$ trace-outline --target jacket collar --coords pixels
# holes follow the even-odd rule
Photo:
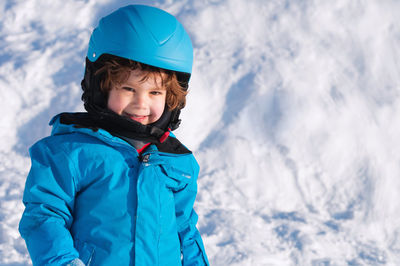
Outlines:
[[[49,124],[52,126],[52,135],[79,132],[94,136],[98,138],[106,139],[113,142],[121,143],[125,145],[127,144],[127,142],[111,132],[102,128],[101,126],[96,123],[97,121],[91,119],[90,115],[87,113],[61,113],[52,118]],[[165,140],[161,142],[157,139],[143,139],[141,135],[136,139],[140,140],[144,140],[152,143],[161,152],[175,154],[189,154],[193,153],[189,150],[171,133],[169,137]],[[132,133],[132,138],[136,137]]]

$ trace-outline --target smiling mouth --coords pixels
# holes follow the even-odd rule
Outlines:
[[[124,117],[125,116],[131,119],[132,120],[136,121],[141,123],[142,122],[147,119],[148,116],[146,115],[139,115],[124,113]]]

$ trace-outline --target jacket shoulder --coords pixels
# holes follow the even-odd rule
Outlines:
[[[32,145],[31,149],[34,149],[46,147],[52,150],[61,150],[66,151],[81,147],[86,144],[98,144],[103,142],[95,137],[88,135],[84,133],[76,132],[69,132],[67,133],[57,134],[46,137],[40,140],[33,145]]]

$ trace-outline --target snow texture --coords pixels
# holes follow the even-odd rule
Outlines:
[[[98,19],[119,7],[131,3],[145,3],[160,7],[176,15],[190,33],[195,47],[195,61],[187,107],[182,111],[183,124],[176,134],[194,152],[200,163],[199,192],[195,208],[199,215],[199,227],[212,265],[400,265],[400,47],[399,0],[345,0],[329,1],[307,0],[168,0],[162,1],[60,0],[2,0],[0,4],[0,140],[0,265],[30,265],[29,255],[17,229],[23,209],[22,198],[24,183],[30,167],[28,149],[33,143],[49,134],[48,120],[61,111],[82,111],[80,80],[83,74],[84,59],[90,34]]]

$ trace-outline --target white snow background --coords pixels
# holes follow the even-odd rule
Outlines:
[[[399,21],[400,1],[394,0],[180,0],[151,1],[71,0],[1,0],[0,8],[0,265],[30,265],[29,255],[17,229],[23,209],[22,196],[25,180],[30,167],[28,149],[33,143],[49,134],[48,122],[54,114],[65,111],[83,111],[80,84],[89,37],[99,18],[128,3],[145,3],[163,8],[177,16],[191,35],[195,50],[195,60],[187,107],[183,111],[181,128],[175,133],[195,154],[201,166],[198,197],[195,207],[200,217],[198,227],[202,234],[211,265],[400,265],[400,26]]]

